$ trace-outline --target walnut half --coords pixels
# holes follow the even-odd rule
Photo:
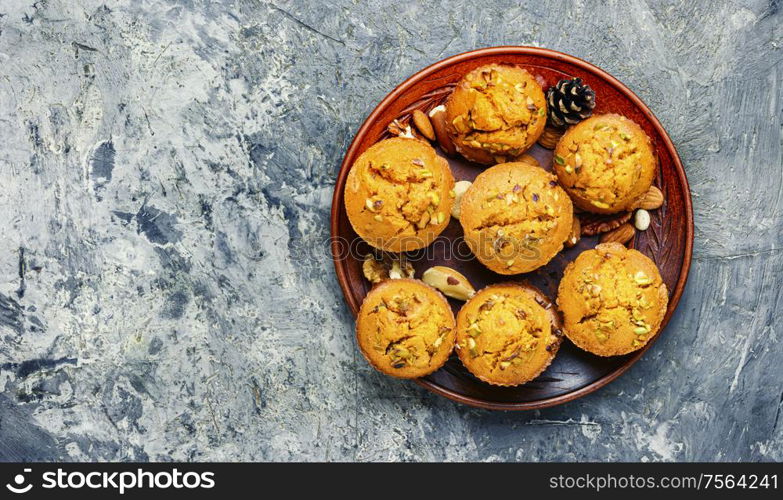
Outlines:
[[[413,267],[404,256],[400,255],[391,256],[385,253],[380,257],[369,253],[365,258],[362,268],[365,278],[372,283],[376,284],[388,279],[414,278],[415,272]]]

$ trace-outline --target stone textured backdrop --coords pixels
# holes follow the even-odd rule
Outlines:
[[[0,460],[783,460],[782,232],[783,224],[783,19],[779,1],[723,2],[516,2],[254,1],[72,0],[2,0],[0,12]],[[696,222],[695,254],[689,284],[675,317],[655,347],[623,377],[597,393],[563,406],[531,413],[495,413],[459,406],[413,385],[375,374],[356,352],[351,317],[342,300],[326,244],[333,183],[345,149],[362,120],[389,90],[415,71],[442,58],[471,49],[502,44],[543,46],[575,54],[615,74],[651,106],[679,148],[692,187]]]

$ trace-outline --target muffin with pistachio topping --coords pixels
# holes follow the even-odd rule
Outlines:
[[[400,378],[418,378],[436,371],[448,360],[455,342],[455,319],[447,300],[439,292],[420,281],[409,279],[386,280],[373,288],[364,299],[357,318],[356,333],[360,350],[372,366],[383,373]]]
[[[374,247],[393,252],[403,252],[423,248],[430,244],[448,225],[455,194],[453,190],[454,180],[447,161],[438,155],[429,144],[419,140],[399,137],[380,141],[363,152],[352,166],[347,178],[344,200],[349,220],[356,233]]]
[[[469,160],[484,164],[493,164],[514,161],[535,143],[544,130],[547,115],[545,94],[537,81],[529,72],[515,65],[490,64],[478,68],[465,75],[458,83],[446,102],[446,128],[457,151]]]
[[[482,172],[463,195],[460,204],[460,222],[463,228],[465,241],[478,260],[491,270],[506,275],[530,272],[548,263],[562,248],[570,233],[573,220],[573,206],[568,196],[558,184],[554,176],[541,168],[521,162],[498,164]]]
[[[492,385],[513,386],[522,384],[535,378],[546,369],[554,358],[561,342],[560,320],[550,301],[538,290],[526,284],[506,283],[485,287],[466,303],[457,315],[457,351],[460,359],[467,369],[479,379]]]
[[[559,286],[557,303],[563,315],[565,335],[577,346],[598,356],[610,356],[626,354],[640,349],[650,341],[659,330],[667,309],[668,299],[667,289],[654,262],[641,253],[617,243],[604,243],[582,253],[567,266]]]
[[[596,213],[614,213],[632,209],[637,206],[651,186],[656,173],[657,161],[651,140],[638,124],[623,116],[615,114],[605,114],[591,117],[570,128],[561,138],[554,150],[553,166],[560,183],[568,193],[577,207],[583,210]]]

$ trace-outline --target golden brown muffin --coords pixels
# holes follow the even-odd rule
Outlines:
[[[560,251],[571,230],[573,215],[573,208],[570,198],[557,183],[553,175],[540,168],[525,163],[515,162],[494,166],[481,173],[462,197],[460,222],[464,231],[464,238],[471,250],[484,265],[495,272],[508,275],[529,272],[546,264]]]
[[[639,125],[629,119],[617,114],[605,114],[591,117],[570,128],[559,141],[554,151],[553,165],[560,182],[580,209],[596,213],[614,213],[632,209],[648,191],[656,174],[657,160],[651,141]]]
[[[356,233],[374,247],[393,252],[402,252],[426,247],[445,229],[449,222],[453,199],[454,180],[447,161],[438,155],[429,144],[415,139],[391,138],[379,142],[369,148],[356,160],[348,174],[345,191],[345,204],[348,217]]]
[[[532,380],[545,370],[557,353],[561,340],[560,320],[552,304],[540,291],[529,285],[512,283],[505,283],[489,286],[480,291],[463,306],[457,317],[457,352],[461,361],[470,372],[483,381],[494,385],[515,386]]]
[[[445,103],[447,129],[458,152],[470,160],[484,164],[494,164],[515,160],[536,142],[543,131],[546,123],[546,100],[543,90],[532,75],[518,66],[492,64],[477,68],[463,77]]]
[[[455,319],[447,300],[437,291],[418,280],[406,279],[386,280],[373,288],[364,299],[356,323],[357,340],[361,351],[372,366],[383,373],[400,378],[417,378],[434,372],[446,362],[452,352],[455,340]]]
[[[658,332],[667,309],[668,298],[667,289],[655,264],[646,256],[619,243],[604,243],[582,253],[567,266],[559,286],[557,302],[564,319],[564,330],[567,337],[580,348],[600,356],[622,355],[640,349]]]

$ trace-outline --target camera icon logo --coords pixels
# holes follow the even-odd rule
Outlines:
[[[30,484],[24,485],[26,479],[23,474],[17,474],[14,478],[13,482],[16,486],[10,484],[6,484],[6,488],[13,493],[17,494],[21,494],[26,493],[32,489],[34,485]],[[27,468],[23,469],[23,473],[31,473],[33,469]]]

